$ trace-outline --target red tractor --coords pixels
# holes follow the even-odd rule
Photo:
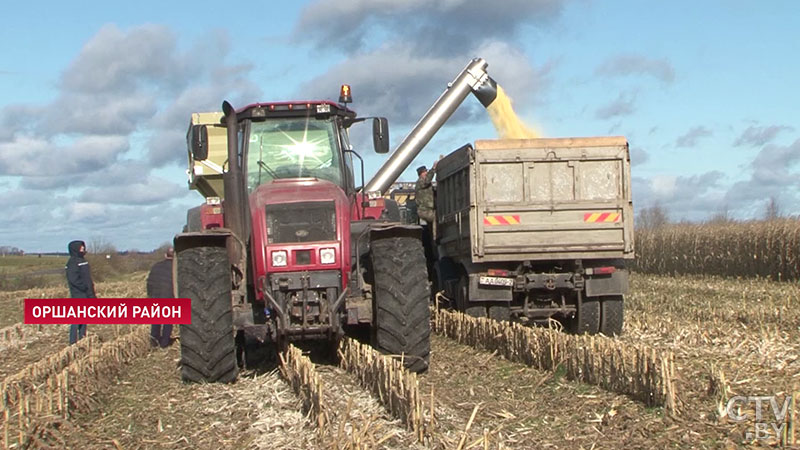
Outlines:
[[[236,379],[240,365],[253,365],[266,348],[280,348],[287,342],[301,340],[324,340],[334,343],[343,335],[346,326],[370,326],[372,344],[383,352],[403,358],[408,369],[423,372],[429,365],[430,341],[429,305],[430,293],[421,226],[402,224],[396,204],[380,195],[390,186],[471,91],[487,106],[496,97],[496,83],[485,73],[486,62],[476,58],[463,70],[411,132],[364,189],[357,188],[353,156],[359,160],[363,184],[363,161],[349,142],[349,127],[365,120],[344,105],[350,101],[349,87],[343,87],[339,103],[320,101],[256,103],[237,110],[225,101],[220,122],[213,124],[191,124],[188,135],[191,185],[201,185],[195,165],[217,168],[220,177],[219,198],[210,197],[199,211],[200,219],[174,239],[177,296],[192,299],[192,324],[180,326],[182,379],[199,382],[230,382]],[[376,153],[389,152],[387,119],[369,118],[373,124],[373,142]],[[215,139],[226,146],[224,158],[214,163],[209,157]]]

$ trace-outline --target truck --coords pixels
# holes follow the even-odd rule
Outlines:
[[[438,255],[435,265],[437,284],[453,302],[456,309],[474,316],[486,316],[501,320],[515,319],[537,323],[556,319],[575,333],[619,335],[623,325],[624,297],[628,289],[626,262],[634,258],[634,243],[629,148],[625,137],[592,137],[588,138],[560,138],[479,140],[453,151],[438,163],[436,205]]]
[[[477,57],[460,72],[367,184],[364,175],[363,159],[350,142],[349,127],[362,122],[372,123],[373,150],[381,154],[389,152],[388,120],[382,117],[360,117],[346,105],[352,101],[350,86],[342,85],[338,103],[326,100],[254,103],[238,109],[225,101],[221,112],[193,114],[187,134],[189,187],[201,193],[206,202],[189,212],[186,229],[174,238],[175,291],[179,297],[192,299],[192,322],[180,328],[182,378],[189,382],[233,382],[240,368],[257,364],[267,350],[282,348],[291,341],[320,341],[335,344],[347,329],[368,327],[371,343],[381,351],[401,358],[408,369],[419,372],[428,369],[430,349],[430,290],[420,226],[401,222],[397,204],[383,196],[419,152],[471,92],[486,107],[497,97],[497,85],[486,71],[488,63]],[[360,183],[357,176],[355,161],[360,161]]]

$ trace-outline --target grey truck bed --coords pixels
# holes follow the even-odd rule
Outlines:
[[[479,140],[450,153],[437,165],[437,235],[448,256],[478,263],[504,261],[633,258],[633,217],[628,143],[624,137]]]

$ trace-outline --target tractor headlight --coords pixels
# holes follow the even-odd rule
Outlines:
[[[320,250],[320,264],[335,264],[335,248],[324,248]]]
[[[276,267],[281,267],[287,265],[287,252],[283,250],[275,251],[271,252],[272,265]]]

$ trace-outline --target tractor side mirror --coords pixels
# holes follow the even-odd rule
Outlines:
[[[206,125],[193,125],[191,131],[190,140],[189,144],[191,153],[194,160],[201,161],[208,158],[208,133]]]
[[[389,152],[389,137],[388,120],[384,117],[377,117],[373,119],[373,141],[375,152],[379,154],[384,154]]]

